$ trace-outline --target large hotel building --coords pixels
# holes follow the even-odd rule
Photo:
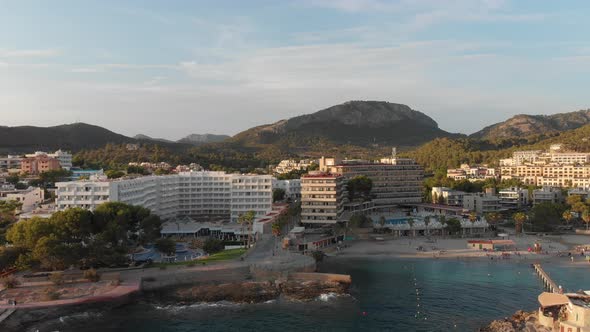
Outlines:
[[[424,175],[423,167],[417,164],[414,160],[405,158],[384,158],[376,162],[372,162],[361,160],[346,160],[340,161],[333,158],[320,158],[320,170],[342,175],[347,180],[363,175],[369,178],[373,181],[373,185],[371,193],[375,207],[390,206],[421,203],[422,199],[422,183]]]
[[[334,224],[338,222],[344,210],[344,205],[346,198],[346,193],[344,183],[344,177],[339,174],[320,172],[322,171],[314,171],[301,177],[301,222],[304,224]]]
[[[164,219],[180,216],[201,217],[209,217],[214,216],[227,217],[236,222],[240,215],[249,211],[255,211],[257,220],[262,218],[272,210],[272,177],[268,175],[257,175],[227,174],[223,172],[199,171],[179,173],[175,175],[149,176],[126,179],[109,180],[103,179],[57,183],[57,193],[56,205],[58,210],[76,207],[92,210],[102,203],[116,201],[147,208]]]
[[[557,144],[551,146],[549,152],[544,152],[536,150],[532,151],[515,151],[512,158],[500,160],[500,171],[502,179],[507,179],[514,178],[519,179],[524,183],[539,186],[590,188],[590,153],[570,152],[561,152],[561,145]]]

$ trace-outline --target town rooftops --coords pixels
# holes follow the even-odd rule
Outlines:
[[[313,171],[315,172],[311,172],[302,176],[304,178],[335,178],[340,177],[343,175],[335,173],[317,172]]]

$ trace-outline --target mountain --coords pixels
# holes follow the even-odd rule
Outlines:
[[[138,134],[133,137],[133,138],[137,140],[151,141],[169,143],[175,143],[171,140],[164,139],[162,138],[153,138],[149,136],[141,134]]]
[[[191,134],[177,141],[179,143],[183,143],[197,145],[220,142],[224,141],[230,138],[230,136],[226,135],[204,134]]]
[[[135,142],[136,140],[113,132],[101,127],[82,123],[69,124],[50,127],[21,126],[15,127],[0,127],[0,150],[4,153],[19,153],[30,152],[40,150],[50,151],[60,149],[75,151],[82,149],[102,147],[108,143],[114,143],[118,144]]]
[[[520,137],[535,135],[546,135],[578,128],[590,123],[590,109],[575,112],[552,114],[554,115],[529,115],[523,114],[517,115],[503,122],[497,123],[487,127],[469,136],[479,139],[490,139]]]
[[[314,113],[299,116],[267,125],[258,126],[242,132],[234,136],[230,141],[247,146],[256,147],[273,146],[281,148],[290,147],[300,150],[310,149],[314,144],[319,148],[327,144],[334,145],[348,145],[364,147],[391,146],[417,146],[438,137],[460,137],[464,135],[449,133],[439,128],[437,123],[430,117],[405,105],[379,101],[350,101]]]

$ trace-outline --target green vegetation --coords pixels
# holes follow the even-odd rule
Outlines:
[[[370,227],[372,226],[372,222],[371,218],[364,214],[363,214],[358,213],[351,216],[348,225],[351,228],[363,228]]]
[[[361,176],[356,176],[348,181],[347,182],[347,188],[350,200],[359,199],[365,200],[369,200],[371,195],[371,191],[373,186],[373,183],[371,179],[363,175],[359,175]]]
[[[176,242],[173,240],[169,238],[162,238],[155,241],[155,248],[162,253],[166,255],[174,255],[176,251]]]
[[[251,236],[253,224],[255,219],[256,215],[254,211],[249,211],[239,216],[238,221],[238,223],[243,226],[242,227],[246,226],[247,227],[248,235],[246,244],[246,248],[250,248]]]
[[[461,231],[461,225],[460,221],[456,218],[451,218],[449,219],[444,221],[446,224],[446,228],[448,232],[452,235],[455,235],[460,233]]]
[[[244,248],[239,248],[237,249],[230,249],[219,252],[211,255],[205,258],[193,261],[187,261],[167,263],[155,263],[154,266],[157,267],[176,266],[192,264],[203,264],[233,260],[238,258],[244,254],[247,250]]]
[[[16,212],[22,207],[22,203],[12,200],[7,201],[0,201],[0,245],[6,244],[6,231],[11,225],[17,221]],[[4,265],[0,264],[0,268]]]
[[[159,236],[161,225],[159,217],[151,214],[147,209],[116,202],[109,202],[99,206],[93,212],[81,209],[71,209],[53,214],[49,219],[34,218],[14,224],[8,229],[6,236],[8,242],[18,249],[18,256],[12,251],[2,250],[6,255],[4,259],[10,258],[15,260],[9,262],[7,266],[15,266],[21,269],[41,267],[45,269],[58,270],[64,269],[72,265],[77,266],[107,266],[121,264],[126,262],[126,255],[129,249],[139,244],[151,242]]]
[[[285,199],[285,190],[281,188],[274,188],[273,191],[272,196],[273,194],[273,202],[277,202],[282,201]]]
[[[105,173],[106,176],[110,179],[116,179],[125,176],[125,173],[122,171],[112,169],[114,170],[107,170]]]
[[[211,254],[215,254],[224,250],[225,246],[223,241],[218,239],[212,238],[208,238],[205,242],[203,246],[203,249],[206,253]]]
[[[29,185],[44,188],[52,187],[54,183],[62,181],[66,181],[71,175],[72,177],[72,172],[64,169],[57,170],[53,170],[45,172],[39,174],[39,178],[29,181]]]
[[[551,230],[555,226],[561,224],[563,214],[566,209],[566,205],[552,203],[548,202],[544,202],[534,206],[529,214],[529,219],[532,228],[531,231],[547,231]]]
[[[516,227],[515,229],[517,234],[522,233],[523,231],[523,225],[528,218],[528,216],[523,212],[516,212],[512,217],[515,223]]]

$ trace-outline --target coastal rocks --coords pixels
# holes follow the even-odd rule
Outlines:
[[[346,294],[350,284],[334,281],[302,280],[277,280],[274,282],[269,281],[257,282],[252,281],[236,283],[210,284],[203,284],[186,288],[180,288],[175,290],[172,295],[177,301],[195,302],[212,302],[227,301],[239,303],[256,303],[265,302],[283,296],[288,300],[305,301],[317,299],[320,295],[329,293],[336,294]]]
[[[178,300],[185,301],[217,302],[222,301],[227,301],[239,303],[252,303],[263,302],[274,299],[278,297],[279,291],[272,282],[244,282],[240,283],[206,284],[185,288],[179,289],[175,292],[175,296]]]
[[[287,281],[279,284],[281,294],[283,294],[287,299],[294,300],[303,301],[315,299],[319,297],[323,294],[333,293],[336,294],[345,294],[348,292],[349,284],[337,282],[323,281]]]
[[[497,320],[493,321],[487,326],[478,330],[481,332],[549,332],[551,331],[544,327],[537,324],[537,312],[526,312],[519,309],[512,317],[501,320]]]

